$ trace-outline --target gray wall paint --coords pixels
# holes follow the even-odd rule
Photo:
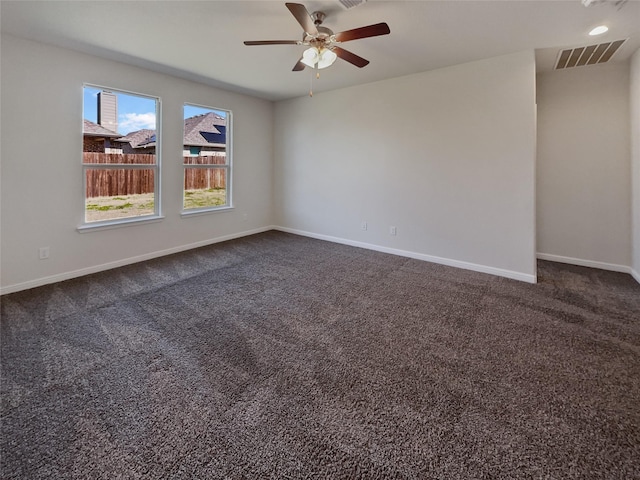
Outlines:
[[[84,273],[123,262],[141,259],[165,252],[269,227],[272,223],[273,103],[225,91],[96,57],[3,35],[1,44],[2,162],[1,197],[1,287],[30,286],[39,281]],[[80,168],[82,145],[82,104],[83,82],[156,96],[162,99],[162,196],[165,219],[161,222],[80,234],[76,229],[83,216],[82,172]],[[182,192],[182,139],[184,102],[233,110],[234,211],[181,218]],[[38,260],[38,247],[50,246],[50,259]]]
[[[285,228],[403,254],[407,254],[527,280],[535,280],[535,127],[533,52],[526,52],[275,104],[88,55],[3,35],[1,56],[2,94],[1,286],[3,292],[65,278],[279,225]],[[82,88],[84,82],[162,97],[163,125],[163,222],[82,234],[75,230],[82,216],[82,185],[80,168]],[[235,211],[180,218],[182,109],[184,102],[220,107],[234,111],[234,183]],[[632,65],[631,98],[633,124],[627,174],[633,168],[634,197],[631,203],[631,182],[624,178],[624,154],[615,154],[616,166],[585,201],[598,203],[602,188],[616,197],[603,215],[617,226],[593,258],[606,262],[630,262],[633,253],[633,269],[640,272],[640,100],[640,53],[636,53]],[[629,95],[624,105],[624,67],[614,66],[602,74],[616,86],[604,88],[611,97],[601,105],[617,117],[629,114]],[[574,89],[574,83],[553,86],[557,79],[543,80],[542,103]],[[50,246],[50,259],[38,261],[38,247]],[[549,229],[540,234],[546,242],[564,230]],[[581,257],[581,251],[559,250],[560,254]],[[388,235],[391,226],[397,226],[397,236]],[[360,228],[363,221],[369,223],[366,232]],[[586,88],[593,80],[578,81]],[[592,223],[600,225],[599,217],[592,216]]]
[[[468,263],[471,269],[487,267],[518,278],[535,280],[535,68],[533,51],[515,54],[302,98],[276,104],[275,187],[276,223],[286,228],[399,251]],[[389,226],[397,226],[397,236],[389,235]],[[361,221],[368,222],[368,231],[361,230]]]
[[[614,269],[618,266],[629,267],[631,260],[631,212],[629,99],[629,68],[627,64],[607,64],[540,74],[537,81],[538,111],[537,227],[538,251],[543,254],[578,260]]]

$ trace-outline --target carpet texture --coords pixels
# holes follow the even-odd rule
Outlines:
[[[2,424],[0,476],[4,479],[542,479],[640,479],[640,286],[628,275],[540,261],[536,285],[277,232],[269,232],[2,297]]]

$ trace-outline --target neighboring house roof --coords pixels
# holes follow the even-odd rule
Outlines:
[[[84,119],[83,130],[83,134],[88,136],[103,137],[113,138],[122,136],[118,133],[117,133],[91,121]]]
[[[226,119],[214,113],[209,113],[184,119],[184,133],[183,146],[220,147],[224,148],[226,145]],[[128,133],[124,136],[84,119],[84,134],[89,135],[114,138],[114,142],[129,143],[132,148],[146,148],[155,147],[156,143],[155,129],[144,129]]]
[[[126,135],[115,140],[123,143],[129,143],[132,148],[147,148],[155,146],[155,130],[151,129],[144,129],[132,132],[131,132]]]
[[[184,146],[213,146],[224,147],[226,144],[226,119],[214,113],[208,113],[185,119],[184,126],[184,138],[183,142]]]

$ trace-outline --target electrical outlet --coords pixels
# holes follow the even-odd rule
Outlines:
[[[394,236],[397,235],[397,228],[394,226],[390,226],[389,233]]]
[[[366,231],[368,229],[368,225],[367,222],[362,222],[361,226],[362,230]]]
[[[39,259],[48,259],[50,254],[50,248],[48,247],[40,247],[39,250]]]

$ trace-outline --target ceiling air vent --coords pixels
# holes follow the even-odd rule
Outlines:
[[[350,9],[360,5],[366,2],[368,0],[339,0],[345,9]]]
[[[559,53],[555,68],[555,70],[590,65],[605,63],[610,60],[615,53],[626,41],[626,39],[615,41],[563,50]]]

